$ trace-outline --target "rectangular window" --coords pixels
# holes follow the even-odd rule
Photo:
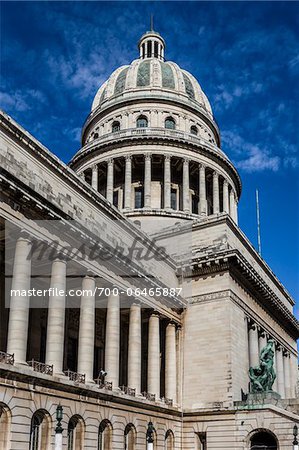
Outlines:
[[[117,207],[118,207],[119,191],[117,190],[118,191],[114,191],[113,194],[113,205]]]
[[[143,191],[142,187],[136,187],[135,190],[135,208],[138,209],[139,209],[143,207]]]
[[[175,210],[177,210],[177,190],[175,189],[171,189],[171,208]]]

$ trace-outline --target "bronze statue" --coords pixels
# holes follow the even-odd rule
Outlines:
[[[254,367],[250,367],[249,371],[250,383],[250,392],[254,393],[261,392],[272,391],[272,387],[276,377],[276,374],[274,368],[274,352],[273,345],[274,347],[274,342],[271,338],[265,347],[261,350],[260,355],[260,359],[259,366]]]

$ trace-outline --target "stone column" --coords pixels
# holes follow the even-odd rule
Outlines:
[[[278,392],[278,388],[277,373],[277,361],[276,346],[276,342],[274,345],[274,351],[273,366],[275,371],[276,377],[275,379],[272,387],[273,391]]]
[[[135,388],[136,390],[136,394],[140,393],[141,387],[141,308],[140,304],[136,302],[131,305],[130,312],[129,332],[128,345],[128,387]]]
[[[46,348],[46,364],[53,365],[54,373],[63,374],[63,368],[64,343],[65,329],[65,315],[66,271],[66,262],[59,259],[55,259],[52,264],[51,278],[49,296],[47,331]]]
[[[187,213],[190,213],[190,209],[189,192],[189,161],[186,157],[183,162],[183,211]]]
[[[223,186],[223,212],[229,214],[229,198],[228,187],[228,183],[226,179],[224,179]]]
[[[261,328],[258,330],[259,344],[259,354],[263,348],[267,345],[267,337],[266,332],[262,329]]]
[[[26,359],[28,332],[28,327],[30,300],[29,295],[21,296],[16,293],[12,293],[10,301],[10,306],[8,330],[7,345],[7,353],[14,354],[15,361],[22,364],[26,364]],[[11,288],[12,292],[16,290],[25,290],[27,293],[30,288],[31,276],[31,258],[30,260],[31,243],[27,236],[24,234],[18,238],[16,244]]]
[[[156,312],[150,316],[149,323],[148,348],[148,392],[156,395],[156,399],[160,397],[160,346],[159,323],[159,316]]]
[[[238,224],[238,218],[237,203],[237,199],[236,194],[234,194],[233,211],[233,218],[236,224]]]
[[[151,154],[147,153],[145,156],[145,163],[144,184],[144,207],[147,208],[151,208]]]
[[[96,163],[92,168],[92,188],[96,190],[97,192],[98,190],[98,167]]]
[[[176,327],[174,323],[168,323],[166,330],[165,357],[165,396],[168,398],[173,400],[174,404],[177,402],[177,392],[176,394],[177,386],[177,369],[176,346]]]
[[[219,213],[219,177],[217,172],[213,172],[213,214],[215,214]]]
[[[276,355],[277,375],[277,385],[278,393],[282,396],[280,397],[285,398],[285,394],[284,377],[283,355],[283,351],[281,346],[278,345],[276,348]]]
[[[106,196],[107,200],[111,203],[113,203],[113,199],[114,181],[114,163],[113,159],[109,159],[107,165],[107,191]]]
[[[290,398],[292,397],[291,388],[290,367],[290,356],[289,352],[285,351],[283,353],[283,360],[284,376],[285,396],[285,398]]]
[[[205,166],[201,163],[199,166],[199,200],[200,198],[199,206],[200,214],[206,216],[207,214],[207,209],[206,190],[206,181]]]
[[[87,275],[82,282],[82,291],[80,311],[79,337],[78,350],[78,367],[77,371],[86,375],[86,382],[93,382],[94,354],[95,323],[95,281],[94,277]]]
[[[254,367],[258,365],[259,363],[259,355],[258,336],[257,325],[250,321],[248,330],[249,338],[249,365],[250,367]]]
[[[119,360],[120,338],[120,302],[119,295],[114,295],[112,292],[108,298],[107,309],[106,326],[105,349],[105,370],[107,373],[106,380],[113,383],[113,388],[119,388]]]
[[[168,211],[171,207],[171,157],[168,155],[166,155],[164,161],[164,209],[168,209]]]
[[[229,194],[229,210],[231,218],[234,220],[234,193],[232,187]]]
[[[131,198],[132,178],[132,156],[128,154],[125,158],[125,193],[124,205],[125,209],[131,209]]]

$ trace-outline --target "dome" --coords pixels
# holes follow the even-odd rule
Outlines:
[[[92,103],[92,112],[111,102],[140,95],[152,98],[158,97],[173,98],[175,97],[177,101],[186,102],[202,110],[212,118],[212,110],[208,100],[197,80],[188,72],[180,68],[176,63],[169,61],[164,61],[164,48],[165,44],[163,39],[157,32],[146,32],[139,41],[140,54],[140,58],[135,60],[129,65],[125,65],[115,70],[105,83],[100,87]]]

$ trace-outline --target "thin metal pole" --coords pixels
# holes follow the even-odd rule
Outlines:
[[[259,201],[259,193],[257,188],[256,190],[256,202],[257,220],[257,228],[258,246],[258,252],[261,257],[261,243],[260,226],[260,218]]]

